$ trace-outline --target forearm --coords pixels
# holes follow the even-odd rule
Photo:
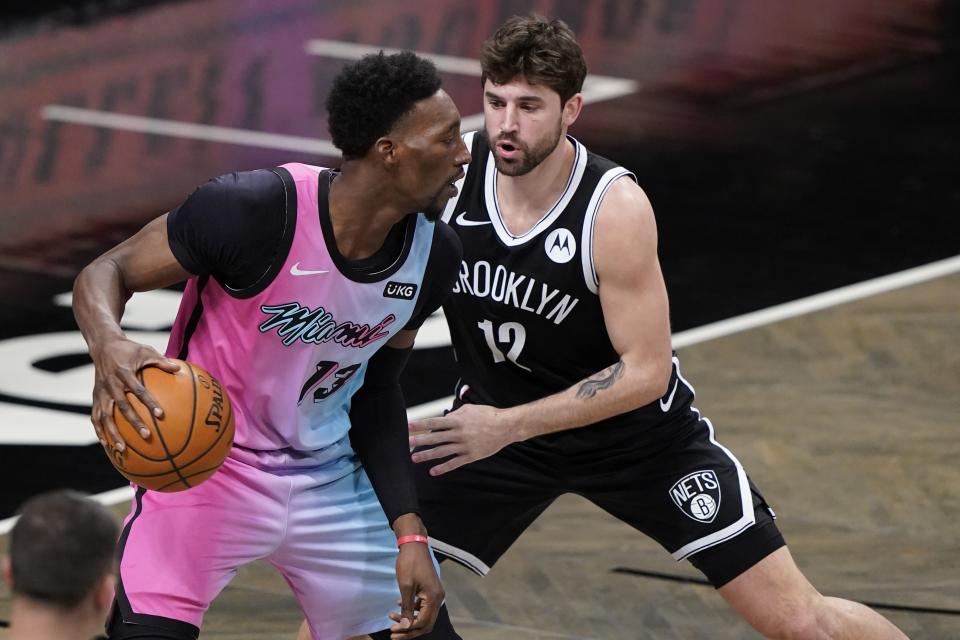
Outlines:
[[[413,465],[410,459],[405,405],[399,382],[399,374],[409,355],[411,349],[396,349],[388,346],[383,348],[371,359],[364,384],[357,392],[351,402],[351,443],[366,471],[390,524],[397,530],[403,529],[405,534],[419,533],[423,525],[419,521]],[[416,518],[416,522],[403,516],[411,514]]]
[[[402,536],[411,535],[427,535],[427,530],[420,517],[417,513],[410,512],[399,516],[392,522],[392,528],[398,538]]]
[[[391,525],[400,515],[418,512],[412,465],[410,460],[406,419],[400,387],[395,390],[374,390],[361,388],[353,399],[351,411],[351,442],[367,474]]]
[[[666,391],[670,375],[669,363],[636,363],[628,359],[622,359],[613,365],[583,380],[563,391],[538,400],[502,410],[500,417],[510,428],[518,441],[549,433],[583,427],[646,405],[662,396]]]
[[[620,361],[561,392],[538,401],[509,409],[501,417],[509,421],[509,428],[523,438],[584,426],[649,404],[666,393],[672,366],[668,299],[657,257],[657,231],[652,207],[642,190],[630,179],[617,179],[605,194],[594,224],[593,253],[599,300],[607,335]]]
[[[73,312],[79,328],[91,350],[108,339],[123,336],[120,321],[126,302],[132,294],[124,285],[119,268],[116,263],[108,258],[99,258],[82,270],[75,280],[73,291]]]
[[[150,222],[134,236],[100,256],[84,269],[75,280],[73,295],[73,308],[78,325],[91,350],[113,339],[125,337],[119,323],[126,303],[134,292],[158,289],[187,279],[191,274],[182,267],[170,249],[166,231],[166,214]]]

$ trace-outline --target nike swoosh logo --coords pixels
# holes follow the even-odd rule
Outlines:
[[[462,211],[456,218],[457,225],[464,226],[480,226],[488,224],[492,224],[490,220],[481,221],[475,220],[470,220],[466,219],[466,211]]]
[[[295,276],[302,276],[324,274],[329,272],[329,270],[306,270],[300,269],[300,263],[298,262],[290,268],[290,273]]]
[[[672,405],[676,391],[677,391],[678,385],[679,380],[676,380],[672,390],[666,401],[660,398],[660,406],[661,410],[665,413],[669,411]]]

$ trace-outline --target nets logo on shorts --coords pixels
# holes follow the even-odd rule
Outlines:
[[[721,498],[720,485],[716,475],[713,470],[701,470],[689,474],[673,485],[669,492],[672,499],[685,515],[699,522],[708,523],[713,522],[719,509]]]

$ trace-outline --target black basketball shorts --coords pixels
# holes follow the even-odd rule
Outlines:
[[[641,425],[611,427],[609,432],[601,425],[568,431],[509,445],[495,455],[434,478],[427,471],[436,461],[415,465],[421,512],[436,553],[455,560],[483,576],[541,513],[560,495],[570,493],[581,495],[609,513],[657,541],[678,561],[688,559],[719,588],[785,544],[774,522],[775,516],[734,455],[715,440],[713,425],[689,405],[655,429],[662,432],[653,439],[636,434]]]

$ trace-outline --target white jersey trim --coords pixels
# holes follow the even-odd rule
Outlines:
[[[741,502],[741,517],[736,521],[723,529],[689,543],[672,553],[673,558],[680,562],[693,554],[721,543],[734,537],[756,523],[752,498],[752,494],[746,474],[739,460],[725,447],[716,441],[714,428],[709,419],[703,418],[697,408],[690,407],[707,426],[711,443],[723,451],[734,463],[737,470],[740,488]],[[677,369],[678,379],[694,393],[693,387],[680,373],[679,359],[673,356],[673,362]]]
[[[430,545],[434,552],[454,560],[483,577],[490,571],[490,567],[478,558],[468,552],[438,540],[429,536]]]
[[[622,167],[616,167],[607,171],[600,179],[587,206],[581,236],[581,259],[586,287],[594,294],[598,294],[598,287],[599,283],[595,268],[593,240],[597,215],[604,196],[614,181],[623,176],[631,176],[636,182],[636,175]]]
[[[501,215],[496,190],[496,169],[492,149],[488,154],[484,183],[485,204],[497,235],[504,244],[511,247],[523,244],[530,240],[551,226],[562,213],[576,192],[585,171],[587,162],[587,152],[583,145],[571,136],[566,136],[574,144],[575,154],[574,164],[563,193],[558,200],[530,230],[520,236],[515,236],[507,230]]]
[[[467,176],[473,164],[473,160],[464,167],[464,177],[459,180],[455,183],[457,190],[457,195],[449,199],[442,213],[440,218],[444,223],[451,224],[451,220],[461,199],[463,194],[462,190]],[[462,138],[468,150],[472,149],[474,137],[477,133],[475,130],[462,135]]]

